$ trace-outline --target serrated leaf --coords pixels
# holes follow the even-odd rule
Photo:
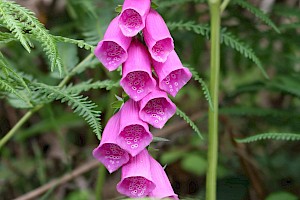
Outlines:
[[[299,141],[300,139],[300,134],[290,133],[263,133],[261,134],[260,134],[252,136],[242,139],[236,139],[237,142],[242,143],[248,143],[257,141],[261,140],[265,140],[269,139],[274,140],[280,140],[295,141]]]

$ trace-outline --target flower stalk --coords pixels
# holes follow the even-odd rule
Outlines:
[[[220,8],[220,0],[210,0],[209,3],[211,20],[210,24],[211,28],[211,50],[210,55],[211,53],[210,70],[210,91],[212,99],[213,105],[213,110],[209,107],[209,125],[208,148],[208,167],[206,181],[206,200],[215,200],[216,198],[217,169],[218,157],[218,104],[219,82],[220,60],[220,21],[221,21],[220,17],[221,13]]]

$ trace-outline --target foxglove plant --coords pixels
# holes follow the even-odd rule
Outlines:
[[[123,88],[125,92],[129,95],[129,97],[136,101],[138,101],[145,97],[149,92],[151,92],[156,85],[156,80],[152,77],[151,64],[151,60],[146,48],[143,44],[136,39],[134,39],[131,44],[128,50],[128,58],[123,65],[122,70],[122,78],[120,84]]]
[[[120,147],[117,143],[117,138],[119,133],[120,125],[120,119],[121,115],[119,111],[118,113],[111,117],[106,126],[103,132],[101,141],[98,147],[93,150],[93,156],[101,162],[107,169],[110,173],[111,173],[115,171],[123,165],[128,162],[130,157],[127,151],[126,151]]]
[[[152,58],[156,61],[159,62],[164,62],[166,61],[169,54],[174,48],[173,38],[172,38],[170,33],[163,19],[159,14],[158,12],[153,9],[151,9],[146,19],[146,25],[144,29],[143,30],[144,39]]]
[[[154,68],[159,80],[159,88],[167,92],[174,97],[175,97],[179,90],[191,79],[192,75],[188,68],[184,67],[183,66],[175,50],[173,50],[169,55],[166,61],[167,62],[161,63],[154,60],[153,59],[153,64]]]
[[[126,150],[131,156],[135,156],[142,151],[145,147],[149,145],[152,140],[152,135],[149,131],[149,127],[147,123],[143,122],[139,117],[139,110],[138,103],[130,99],[122,106],[121,110],[120,129],[117,139],[117,144],[122,148]]]
[[[107,29],[104,35],[104,38],[98,44],[94,52],[95,55],[103,65],[106,68],[110,71],[116,70],[122,63],[126,61],[128,56],[127,51],[128,48],[131,42],[131,38],[124,36],[121,31],[118,25],[118,21],[119,17],[117,17],[112,20]]]
[[[128,37],[133,37],[145,27],[145,23],[146,17],[149,12],[150,7],[151,3],[151,0],[125,0],[123,5],[122,7],[122,11],[119,18],[119,26],[123,34]]]

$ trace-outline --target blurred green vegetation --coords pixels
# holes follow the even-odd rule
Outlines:
[[[97,132],[100,127],[91,127],[80,117],[72,112],[71,108],[59,101],[65,97],[55,96],[54,89],[65,77],[70,76],[66,83],[67,87],[61,90],[65,95],[74,92],[86,96],[97,105],[96,111],[101,111],[102,129],[114,110],[111,104],[117,101],[115,95],[122,96],[122,89],[114,85],[120,78],[120,71],[108,73],[96,58],[91,56],[91,49],[102,37],[111,19],[118,14],[114,10],[123,1],[84,0],[48,1],[39,0],[31,4],[26,1],[16,1],[34,11],[37,17],[53,35],[76,39],[72,42],[62,38],[55,39],[62,65],[61,76],[58,69],[50,70],[52,63],[44,49],[43,42],[33,38],[31,52],[27,52],[17,40],[4,36],[10,32],[4,22],[0,19],[0,48],[2,59],[26,80],[24,85],[30,85],[30,94],[15,74],[5,79],[5,69],[1,67],[0,76],[1,80],[11,80],[17,92],[10,92],[1,85],[0,90],[0,138],[4,136],[32,106],[43,105],[0,150],[0,199],[11,199],[20,196],[70,172],[78,167],[86,164],[92,160],[91,152],[100,142],[92,131]],[[221,81],[220,90],[220,129],[218,179],[218,199],[223,200],[261,199],[274,200],[295,200],[300,198],[300,141],[286,141],[264,140],[249,144],[237,143],[235,139],[244,138],[262,133],[281,133],[283,139],[289,139],[282,134],[287,133],[300,134],[300,12],[299,3],[295,0],[273,2],[265,7],[267,1],[241,0],[232,0],[226,9],[222,17]],[[166,165],[166,170],[175,191],[182,199],[202,199],[205,195],[205,183],[207,140],[207,112],[209,105],[203,92],[203,86],[196,80],[191,80],[172,101],[195,122],[204,139],[200,139],[198,135],[179,117],[175,115],[162,130],[152,129],[153,135],[166,138],[171,141],[157,141],[151,144],[149,149],[162,165]],[[202,0],[156,0],[157,8],[169,26],[175,42],[175,49],[185,65],[192,68],[202,78],[200,82],[208,84],[209,64],[209,10],[206,2]],[[95,168],[61,185],[55,185],[37,199],[95,199],[100,196],[104,199],[122,199],[116,191],[115,186],[119,179],[120,173],[109,174]],[[43,94],[43,88],[53,85],[52,92]],[[69,73],[79,65],[80,69],[74,74]],[[70,95],[68,101],[74,97],[73,102],[80,97]],[[266,8],[266,16],[258,8]],[[262,74],[265,70],[269,80]]]

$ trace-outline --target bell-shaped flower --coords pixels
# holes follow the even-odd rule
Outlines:
[[[131,42],[131,38],[125,37],[122,33],[118,25],[118,17],[117,17],[112,20],[107,29],[104,35],[104,39],[100,41],[95,49],[94,53],[97,58],[98,58],[105,68],[106,68],[110,71],[112,71],[118,68],[122,63],[126,61],[127,57],[128,57],[127,50]]]
[[[174,43],[166,24],[163,19],[159,14],[158,12],[153,9],[151,9],[146,19],[146,25],[144,29],[143,30],[144,39],[147,45],[152,58],[158,62],[165,62],[169,54],[174,48]]]
[[[149,127],[148,124],[143,121],[139,118],[139,108],[138,103],[134,101],[130,98],[122,107],[121,109],[120,128],[119,134],[117,140],[118,145],[122,148],[126,150],[131,156],[135,156],[142,151],[145,147],[149,145],[152,140],[153,136],[152,135],[149,131]]]
[[[123,65],[122,70],[122,78],[120,84],[123,88],[125,92],[129,95],[129,97],[135,101],[138,101],[148,94],[156,85],[156,80],[152,77],[151,64],[151,60],[146,48],[143,44],[136,39],[134,39],[131,44],[128,50],[128,58]]]
[[[155,188],[155,184],[152,180],[151,176],[150,163],[150,159],[149,161],[150,156],[146,149],[144,149],[144,150],[134,157],[132,157],[128,163],[122,167],[122,175],[121,180],[117,185],[117,191],[122,194],[130,197],[133,198],[145,197],[146,196]]]
[[[101,141],[99,146],[93,150],[93,156],[103,164],[111,174],[113,172],[115,171],[120,167],[128,162],[130,157],[128,153],[118,145],[117,144],[116,140],[118,136],[119,132],[120,122],[120,111],[113,116],[111,117],[106,126],[103,132]]]
[[[156,87],[153,91],[146,96],[139,102],[140,108],[139,115],[142,120],[148,123],[157,128],[162,128],[168,120],[169,119],[175,114],[176,110],[176,105],[170,100],[165,92]]]
[[[175,200],[179,200],[177,195],[174,192],[171,185],[169,180],[164,170],[160,164],[153,158],[150,155],[150,161],[151,173],[152,179],[156,186],[154,190],[151,192],[150,192],[148,196],[157,199],[163,199],[165,198]]]
[[[159,88],[165,91],[174,97],[175,97],[179,90],[189,81],[192,76],[192,75],[188,68],[184,67],[175,51],[175,50],[170,53],[165,63],[163,63],[157,62],[153,60],[153,64],[154,68],[159,80]]]
[[[151,0],[125,0],[123,5],[122,7],[122,11],[120,15],[119,22],[119,26],[123,34],[128,37],[132,37],[134,36],[145,27],[145,23],[146,17],[149,12],[151,4]]]

